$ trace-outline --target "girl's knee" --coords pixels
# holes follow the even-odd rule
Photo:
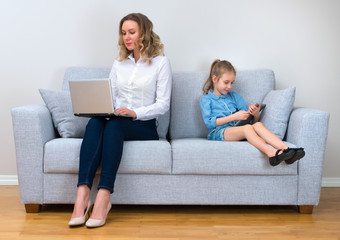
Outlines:
[[[249,124],[247,124],[243,126],[244,130],[246,131],[250,131],[254,130],[253,125]]]
[[[263,123],[259,122],[257,122],[252,125],[255,127],[263,127],[264,126]]]
[[[248,124],[247,124],[242,127],[242,128],[244,136],[248,136],[247,135],[255,132],[255,130],[253,126],[254,125]]]
[[[264,124],[260,122],[257,122],[253,124],[254,129],[256,132],[260,132],[268,129],[264,126]]]

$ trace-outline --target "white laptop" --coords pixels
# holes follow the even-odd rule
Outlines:
[[[74,115],[78,116],[87,117],[94,117],[99,116],[103,117],[118,116],[131,117],[114,113],[114,109],[110,79],[90,79],[92,80],[73,81],[69,81],[69,84]]]

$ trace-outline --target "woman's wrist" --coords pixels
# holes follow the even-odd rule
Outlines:
[[[131,113],[132,111],[132,116],[135,120],[137,117],[137,116],[136,112],[132,110]]]

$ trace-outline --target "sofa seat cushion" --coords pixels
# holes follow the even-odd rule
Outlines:
[[[158,141],[128,141],[124,142],[124,148],[121,162],[118,173],[137,173],[160,174],[167,174],[171,173],[171,147],[168,141],[164,140],[160,140]],[[79,156],[82,139],[70,138],[58,138],[50,141],[45,144],[44,161],[44,173],[78,173],[79,163]]]
[[[246,141],[233,142],[217,141],[210,141],[206,139],[198,138],[189,138],[185,139],[179,139],[171,141],[173,157],[173,174],[219,174],[226,175],[237,174],[256,175],[297,175],[297,163],[290,165],[283,163],[277,166],[273,167],[269,164],[268,157]],[[287,143],[290,147],[294,147],[294,145]]]

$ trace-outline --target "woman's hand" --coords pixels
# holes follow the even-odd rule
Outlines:
[[[132,110],[129,109],[125,107],[120,107],[122,108],[115,109],[115,113],[119,115],[125,115],[133,117],[134,119],[138,117],[137,116],[136,113]]]
[[[256,105],[252,103],[249,107],[248,111],[251,115],[256,116],[259,114],[260,109],[261,105],[260,104],[256,104]]]
[[[235,118],[235,120],[246,120],[249,116],[250,115],[249,111],[245,111],[241,110],[242,111],[239,111],[233,114]]]

